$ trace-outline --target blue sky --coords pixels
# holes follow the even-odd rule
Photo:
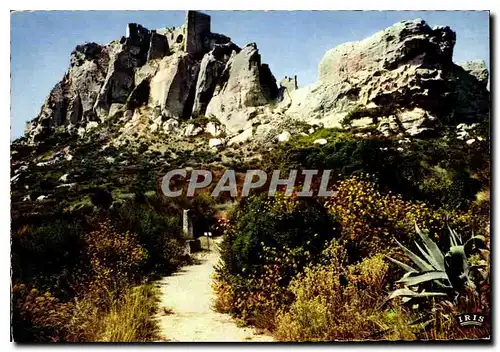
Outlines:
[[[459,63],[469,60],[482,59],[489,66],[489,12],[441,11],[239,11],[206,11],[212,18],[212,32],[226,34],[239,46],[256,41],[264,63],[268,63],[276,78],[297,74],[299,87],[314,82],[317,77],[317,67],[322,57],[327,50],[345,42],[360,40],[399,21],[422,18],[431,25],[448,25],[458,34],[454,54],[454,62]],[[185,14],[181,11],[40,11],[36,12],[14,12],[11,16],[11,139],[17,138],[23,134],[25,123],[35,117],[51,89],[63,76],[69,65],[69,55],[76,45],[86,42],[108,43],[125,35],[126,23],[137,22],[150,29],[183,25]]]

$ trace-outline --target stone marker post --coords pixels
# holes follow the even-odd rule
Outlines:
[[[194,239],[193,232],[193,228],[191,219],[189,215],[190,210],[189,209],[185,209],[184,211],[183,209],[183,235],[184,235],[186,239],[190,240]]]

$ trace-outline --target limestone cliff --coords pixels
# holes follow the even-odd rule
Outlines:
[[[460,66],[452,62],[456,34],[448,27],[429,27],[422,19],[400,22],[361,41],[343,44],[327,52],[319,65],[319,81],[312,85],[298,89],[296,77],[283,79],[279,87],[268,65],[262,63],[256,44],[252,43],[240,48],[228,37],[210,32],[210,16],[189,10],[183,27],[149,30],[137,24],[128,24],[126,36],[106,45],[91,43],[78,46],[71,55],[69,70],[51,92],[37,117],[28,125],[27,135],[31,141],[38,141],[59,128],[84,133],[91,121],[93,126],[118,114],[126,117],[138,116],[145,111],[152,130],[168,133],[180,128],[182,121],[205,116],[217,122],[217,136],[222,129],[236,142],[268,133],[290,120],[303,121],[310,124],[344,128],[369,127],[384,135],[399,134],[417,135],[436,132],[441,125],[475,121],[489,117],[488,73],[483,62],[470,62]],[[179,134],[196,136],[201,130],[197,126],[189,125]]]
[[[261,64],[257,48],[254,44],[250,54],[245,48],[241,54],[240,49],[226,36],[210,32],[210,16],[189,10],[186,14],[186,23],[180,28],[169,28],[157,30],[149,30],[137,24],[128,24],[126,36],[105,46],[93,43],[78,46],[70,56],[70,67],[63,79],[50,93],[38,117],[27,126],[27,135],[32,141],[40,140],[60,127],[72,131],[85,128],[90,121],[102,122],[117,113],[133,115],[135,110],[145,106],[156,112],[150,121],[161,119],[160,123],[171,125],[170,119],[188,119],[194,116],[204,115],[216,89],[226,97],[241,83],[242,100],[235,108],[249,104],[253,106],[267,104],[273,99],[277,90],[276,82],[267,65]],[[245,61],[253,66],[246,75],[238,74],[239,68],[245,66]],[[212,110],[219,111],[225,109],[212,101]],[[223,98],[219,104],[227,103]],[[226,90],[224,83],[230,83]]]
[[[453,50],[457,35],[448,27],[430,27],[422,20],[400,22],[359,42],[347,43],[328,51],[323,58],[319,66],[319,81],[314,85],[294,91],[286,113],[309,122],[321,122],[326,126],[334,127],[349,126],[372,126],[387,134],[404,132],[413,135],[428,131],[441,124],[468,122],[487,117],[489,110],[489,94],[486,88],[488,74],[483,63],[477,62],[460,67],[452,62]]]

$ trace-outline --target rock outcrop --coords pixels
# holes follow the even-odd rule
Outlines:
[[[209,53],[223,63],[224,67],[233,50],[239,51],[238,47],[231,42],[229,37],[210,32],[210,17],[195,11],[188,11],[186,15],[187,23],[180,28],[171,28],[156,30],[149,30],[138,24],[132,23],[127,26],[126,36],[117,41],[104,45],[93,43],[77,46],[70,58],[70,67],[63,80],[56,85],[49,95],[38,116],[27,127],[27,136],[33,141],[39,140],[58,127],[62,126],[72,131],[84,126],[90,121],[103,121],[117,113],[136,109],[142,106],[148,106],[165,118],[191,118],[197,86],[199,91],[196,114],[203,114],[220,73],[216,67],[214,72],[210,71],[213,67],[206,67],[201,78],[206,79],[197,85],[199,68],[204,56]],[[153,115],[152,120],[158,117]]]
[[[79,124],[94,120],[96,117],[93,108],[106,77],[109,59],[109,54],[107,48],[94,43],[88,43],[86,44],[77,46],[70,56],[70,68],[62,80],[52,89],[37,118],[28,124],[26,133],[34,139],[38,140],[43,138],[55,128],[59,126],[66,126],[70,129]]]
[[[234,55],[228,61],[216,88],[212,98],[209,103],[206,110],[207,115],[214,115],[232,132],[247,128],[251,125],[251,118],[256,115],[257,107],[264,106],[277,98],[278,90],[275,79],[267,65],[261,63],[261,58],[255,43],[250,43],[243,48],[239,53],[234,52]]]
[[[200,65],[200,69],[196,86],[193,111],[193,115],[196,116],[204,115],[208,105],[214,94],[216,87],[220,80],[228,61],[234,53],[240,52],[240,48],[232,43],[227,43],[229,44],[217,45],[207,54],[203,58]]]
[[[486,89],[487,76],[479,65],[457,66],[452,61],[453,48],[456,40],[455,33],[448,27],[430,27],[422,20],[400,22],[360,42],[347,43],[328,51],[323,58],[319,66],[319,81],[313,85],[295,91],[291,94],[292,102],[286,113],[309,122],[321,121],[327,127],[339,127],[349,125],[378,127],[387,131],[394,127],[393,133],[405,132],[414,135],[428,131],[441,123],[467,121],[485,117],[489,111],[489,95]]]
[[[30,140],[37,141],[61,126],[70,131],[86,131],[90,122],[94,125],[121,114],[125,117],[135,116],[139,111],[149,113],[150,131],[170,133],[184,120],[206,116],[217,119],[231,140],[245,140],[261,133],[268,135],[285,121],[294,120],[327,127],[364,128],[376,129],[384,135],[400,134],[419,135],[436,132],[441,125],[473,122],[489,116],[488,72],[482,62],[469,62],[459,66],[452,62],[456,34],[448,27],[429,27],[422,19],[400,22],[361,41],[343,44],[326,52],[319,66],[319,80],[315,84],[298,89],[296,76],[282,80],[279,87],[268,65],[263,64],[255,42],[240,48],[225,35],[210,33],[210,16],[188,10],[185,25],[179,28],[149,30],[137,24],[128,24],[126,36],[106,45],[91,43],[78,46],[71,55],[69,70],[51,92],[38,117],[28,125],[27,134]]]
[[[466,62],[465,63],[460,65],[466,72],[475,77],[480,83],[483,87],[487,87],[489,78],[489,74],[485,64],[484,61],[478,60],[474,61],[470,61]]]

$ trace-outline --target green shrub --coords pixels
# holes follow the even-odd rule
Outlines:
[[[178,268],[184,261],[184,242],[181,238],[180,215],[179,211],[171,212],[156,210],[154,206],[150,204],[140,204],[128,202],[111,214],[113,221],[120,230],[125,231],[131,231],[137,234],[138,241],[145,249],[148,253],[148,258],[142,269],[146,273],[168,273]]]
[[[334,237],[337,232],[334,219],[317,199],[309,198],[288,197],[278,192],[274,198],[265,198],[261,196],[253,196],[242,201],[231,220],[233,224],[222,244],[224,249],[221,254],[223,261],[230,266],[229,270],[233,274],[241,274],[258,271],[265,262],[262,256],[264,247],[272,247],[278,250],[286,247],[291,249],[302,248],[312,254],[319,253],[326,242]]]
[[[77,221],[49,219],[48,222],[30,225],[24,225],[16,230],[13,228],[11,247],[12,273],[14,283],[23,282],[29,282],[40,289],[44,290],[48,289],[55,290],[59,294],[71,294],[70,284],[68,280],[78,263],[80,259],[83,246],[83,229]]]
[[[333,129],[322,129],[309,136],[300,138],[296,142],[278,146],[270,153],[265,154],[263,158],[264,169],[270,170],[277,167],[285,171],[292,169],[332,169],[341,179],[364,173],[376,176],[379,186],[400,194],[407,199],[424,201],[432,206],[462,209],[467,207],[481,189],[489,184],[488,168],[489,151],[486,143],[476,143],[470,146],[461,141],[450,139],[413,140],[409,145],[396,140],[373,137],[367,139],[355,137],[351,132],[340,132]],[[318,138],[328,139],[328,144],[319,146],[311,143]]]
[[[229,312],[261,328],[273,329],[275,317],[278,309],[289,302],[290,294],[287,288],[290,281],[307,264],[315,261],[327,242],[338,235],[339,229],[333,217],[329,215],[325,208],[318,200],[311,198],[300,199],[294,196],[287,197],[280,193],[274,198],[265,198],[261,196],[253,196],[241,202],[226,225],[227,230],[220,246],[221,262],[217,268],[214,288],[217,293],[216,306],[220,311]]]

